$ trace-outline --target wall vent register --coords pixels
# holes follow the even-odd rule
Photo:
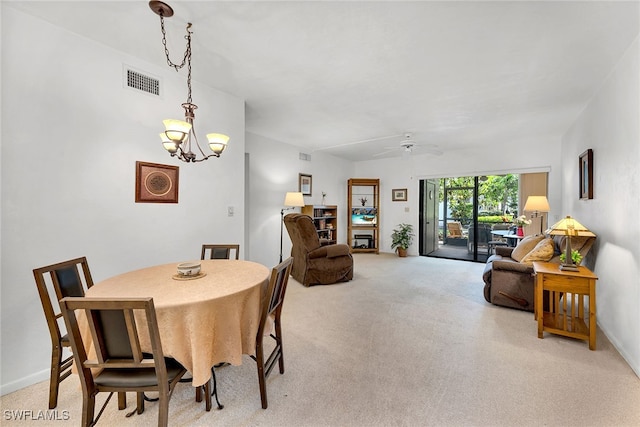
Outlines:
[[[135,89],[154,95],[159,96],[160,94],[160,83],[159,79],[154,78],[141,73],[130,69],[126,69],[126,83],[127,87]]]

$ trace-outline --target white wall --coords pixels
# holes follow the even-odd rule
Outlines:
[[[514,173],[549,172],[549,200],[551,208],[550,222],[562,214],[561,206],[560,142],[556,140],[523,140],[524,146],[530,146],[531,150],[523,151],[517,148],[513,141],[497,141],[493,150],[479,150],[475,149],[448,151],[443,147],[445,152],[442,156],[420,155],[416,154],[406,157],[359,162],[355,163],[355,176],[362,178],[381,178],[380,252],[393,252],[391,248],[391,231],[400,223],[412,223],[417,236],[419,220],[419,183],[421,179],[462,176],[467,176]],[[408,188],[408,202],[392,202],[392,189]],[[418,240],[416,237],[408,252],[409,255],[418,255]]]
[[[346,243],[347,211],[346,205],[347,195],[347,180],[352,176],[353,166],[352,162],[319,152],[312,153],[299,147],[272,140],[259,135],[247,133],[246,140],[246,148],[250,158],[250,177],[248,185],[249,199],[247,203],[250,239],[249,253],[252,260],[271,267],[278,263],[280,250],[280,215],[286,192],[298,192],[298,173],[312,174],[312,195],[304,198],[306,204],[320,204],[322,200],[322,192],[326,192],[326,205],[338,205],[338,243]],[[283,257],[285,258],[291,253],[291,243],[285,227],[283,229]],[[311,161],[299,160],[300,151],[311,155]],[[299,208],[284,213],[300,212]]]
[[[242,241],[244,234],[244,101],[193,82],[194,102],[199,105],[196,120],[198,131],[214,130],[229,134],[232,140],[222,157],[197,164],[185,164],[169,157],[158,140],[163,118],[183,116],[180,105],[186,98],[186,75],[167,68],[157,68],[9,8],[2,8],[2,174],[1,362],[2,394],[48,378],[50,358],[50,340],[31,269],[75,257],[86,255],[95,281],[130,270],[151,265],[199,258],[201,244],[207,241]],[[135,161],[146,161],[180,166],[179,204],[134,204]],[[162,99],[124,88],[122,81],[123,63],[161,77],[166,90]],[[235,206],[235,217],[227,217],[227,206]]]
[[[595,245],[585,260],[598,276],[597,289],[597,320],[600,327],[635,371],[640,377],[640,267],[640,114],[640,44],[637,38],[563,139],[563,210],[598,235]],[[578,195],[578,156],[590,147],[594,151],[594,200],[579,200]]]

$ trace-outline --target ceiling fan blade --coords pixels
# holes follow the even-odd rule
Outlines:
[[[390,153],[396,150],[398,148],[392,148],[394,149],[384,151],[379,153],[373,154],[372,158],[373,157],[377,157],[385,155]]]
[[[371,142],[379,141],[387,139],[397,138],[402,135],[392,135],[388,136],[380,137],[368,139],[356,141],[344,143],[331,146],[318,148],[313,151],[319,151],[349,146],[354,145]]]
[[[430,147],[417,147],[421,153],[430,154],[435,156],[439,156],[443,154],[443,151],[440,150],[436,148]]]

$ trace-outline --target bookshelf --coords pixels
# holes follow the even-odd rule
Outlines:
[[[317,232],[322,244],[333,244],[337,243],[337,205],[306,205],[301,208],[301,213],[310,216],[313,220]]]
[[[353,253],[360,252],[379,253],[379,226],[380,222],[379,197],[380,179],[353,178],[348,180],[348,223],[347,242]]]

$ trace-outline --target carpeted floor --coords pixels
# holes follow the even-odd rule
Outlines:
[[[422,257],[399,258],[391,254],[356,254],[354,281],[342,284],[305,288],[291,278],[283,312],[286,374],[280,375],[275,369],[268,381],[269,409],[261,410],[255,363],[246,355],[242,366],[227,366],[217,370],[220,398],[226,408],[205,413],[204,404],[196,404],[190,384],[179,385],[170,402],[170,425],[184,426],[526,426],[640,426],[640,381],[602,333],[598,333],[597,351],[590,351],[586,342],[546,334],[543,340],[538,339],[533,314],[489,305],[482,296],[482,264]],[[48,385],[47,381],[2,397],[2,425],[76,426],[80,423],[81,395],[77,378],[64,381],[56,414],[46,412]],[[157,425],[157,405],[148,402],[144,414],[126,419],[113,398],[98,425]],[[20,410],[31,411],[26,421],[13,420]],[[32,420],[41,415],[69,419],[53,421]],[[129,408],[134,404],[134,395],[129,395]]]

